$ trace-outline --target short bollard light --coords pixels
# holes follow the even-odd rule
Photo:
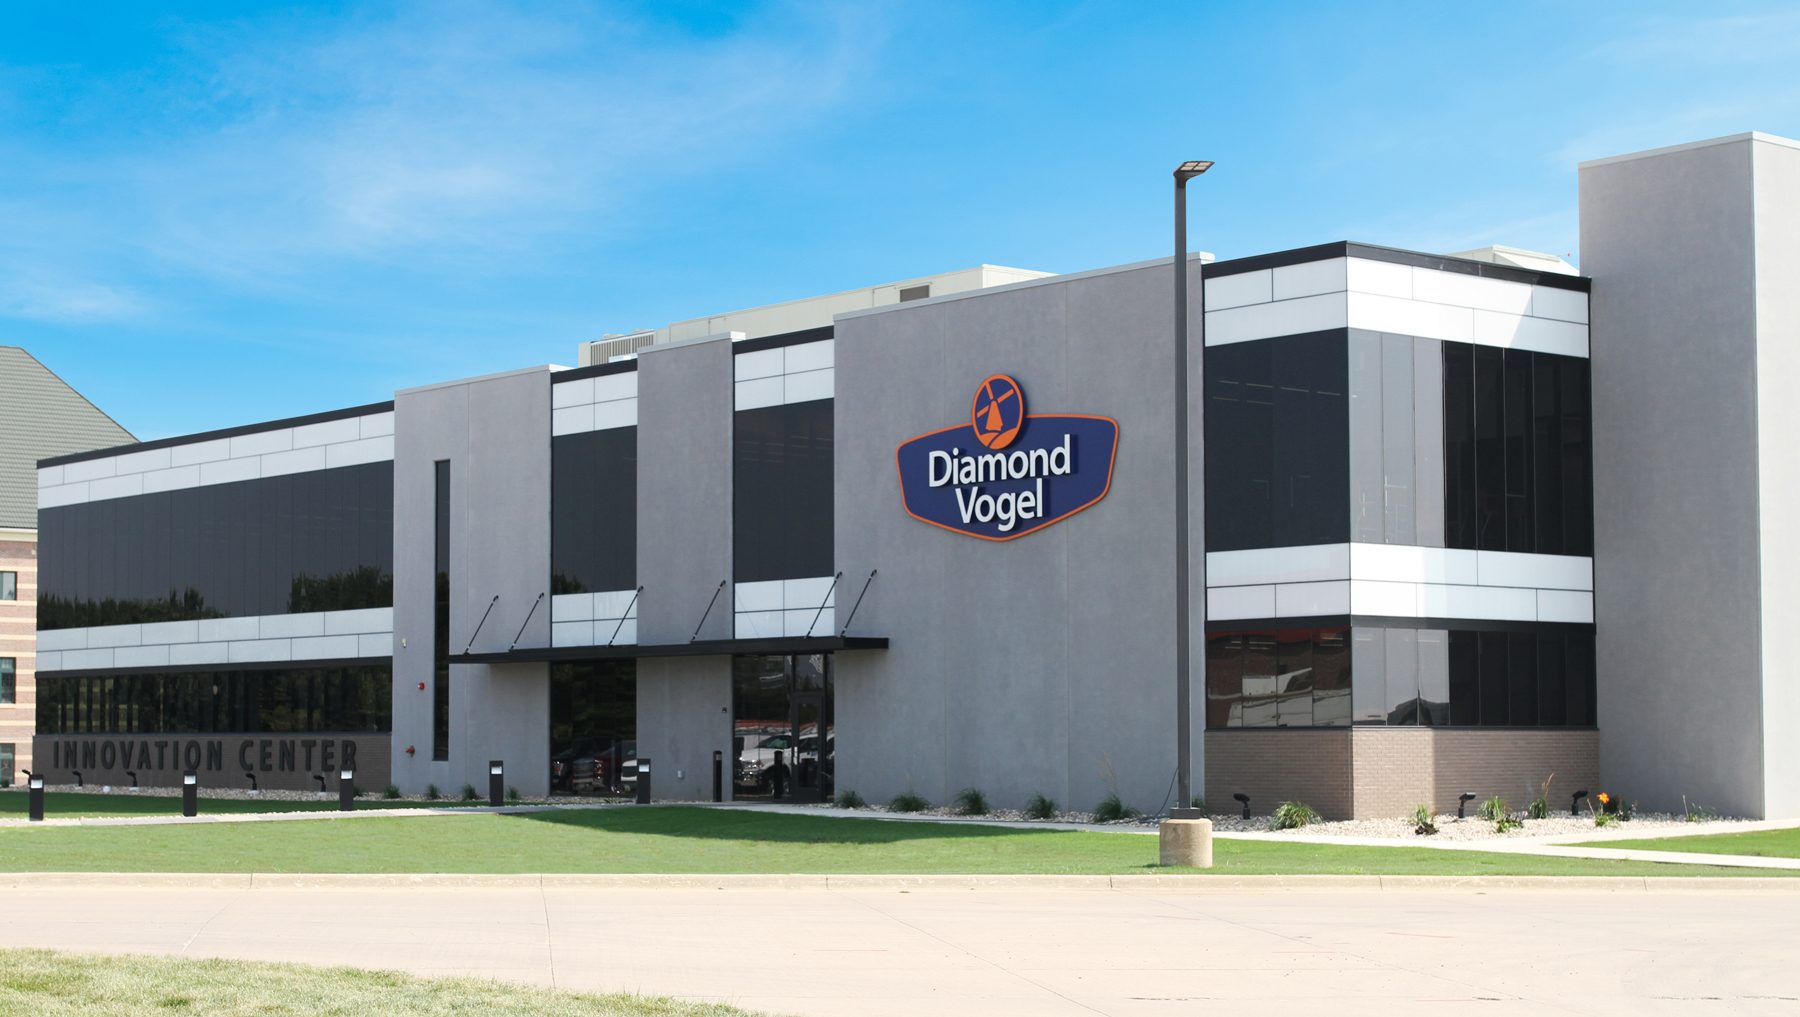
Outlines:
[[[1475,798],[1477,794],[1470,792],[1465,792],[1459,795],[1459,800],[1457,816],[1459,821],[1465,818],[1465,814],[1466,804]]]
[[[651,800],[651,761],[647,758],[638,759],[635,786],[635,804],[649,804]]]
[[[71,772],[75,779],[77,788],[82,788],[84,785],[82,772],[78,770],[72,770]]]
[[[723,781],[722,772],[722,758],[723,754],[721,750],[714,750],[712,754],[712,801],[716,803],[722,802]]]
[[[349,812],[354,810],[354,770],[345,767],[339,771],[339,811]]]
[[[498,808],[504,804],[504,766],[502,760],[490,760],[488,765],[489,781],[489,802],[491,807]]]
[[[197,817],[197,772],[191,769],[184,772],[183,779],[183,816],[189,818]]]
[[[1580,789],[1571,794],[1570,816],[1579,816],[1578,807],[1579,802],[1588,796],[1588,789]]]
[[[257,778],[253,771],[245,771],[245,775],[250,784],[249,793],[254,794],[259,794],[259,786]]]
[[[29,800],[29,822],[41,822],[44,818],[44,777],[27,770]]]
[[[1233,793],[1232,798],[1243,805],[1242,815],[1242,819],[1249,820],[1251,817],[1250,797],[1244,793]]]

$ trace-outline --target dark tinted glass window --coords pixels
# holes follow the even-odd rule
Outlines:
[[[625,794],[630,788],[626,778],[636,779],[625,764],[636,759],[636,683],[635,660],[553,663],[550,674],[550,721],[551,789],[553,793],[593,794]]]
[[[1537,705],[1536,656],[1536,642],[1533,633],[1508,633],[1508,675],[1509,723],[1514,726],[1536,726],[1539,722]]]
[[[1346,334],[1340,331],[1209,347],[1205,351],[1206,519],[1208,548],[1218,550],[1344,542],[1349,539],[1347,363]]]
[[[384,607],[392,605],[393,464],[375,463],[50,508],[40,512],[40,565],[39,628],[46,629]]]
[[[1479,723],[1479,645],[1478,633],[1467,631],[1451,631],[1449,635],[1449,673],[1450,695],[1449,723],[1453,726],[1473,726]]]
[[[1350,722],[1351,679],[1347,629],[1303,630],[1291,630],[1209,634],[1207,638],[1206,694],[1206,721],[1208,728],[1341,726]]]
[[[434,608],[433,760],[448,760],[449,754],[450,675],[449,664],[449,639],[451,592],[450,578],[452,505],[450,461],[437,461],[434,465],[434,548],[435,600]]]
[[[17,573],[13,571],[0,571],[0,600],[8,601],[17,600]]]
[[[7,657],[0,657],[0,705],[12,705],[16,703],[16,663],[15,658]]]
[[[1582,358],[1444,342],[1443,362],[1446,546],[1537,553],[1592,555],[1589,363]]]
[[[39,678],[36,719],[39,734],[107,734],[304,732],[385,733],[392,729],[392,668],[384,666],[158,674],[124,674],[94,677],[43,677]]]
[[[1441,726],[1449,723],[1450,677],[1449,631],[1422,629],[1417,632],[1419,696],[1419,722],[1424,725]]]
[[[1561,726],[1568,723],[1568,700],[1565,681],[1565,638],[1563,632],[1546,632],[1538,633],[1537,661],[1538,723],[1547,726]]]
[[[1571,631],[1566,638],[1564,679],[1568,705],[1566,722],[1572,726],[1594,726],[1597,722],[1595,691],[1595,649],[1594,636],[1591,631]]]
[[[1508,635],[1503,632],[1482,632],[1479,636],[1480,722],[1481,726],[1506,726],[1510,720],[1510,710],[1508,656]]]
[[[734,578],[741,582],[825,576],[833,574],[834,544],[833,465],[833,400],[827,399],[740,411],[734,415]]]
[[[556,594],[626,590],[636,587],[636,500],[637,496],[636,427],[625,427],[558,436],[552,439],[552,592]]]
[[[1417,725],[1419,721],[1418,696],[1418,664],[1415,631],[1404,628],[1381,629],[1386,644],[1385,653],[1386,723],[1390,725]]]

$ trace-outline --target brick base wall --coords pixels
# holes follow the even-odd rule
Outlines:
[[[1247,728],[1206,731],[1204,741],[1206,804],[1217,815],[1237,814],[1241,807],[1231,799],[1233,792],[1249,795],[1253,815],[1268,815],[1279,802],[1290,800],[1305,802],[1327,819],[1350,819],[1353,806],[1351,754],[1352,729]]]
[[[37,574],[37,548],[34,541],[0,540],[0,571],[17,572],[17,600],[0,601],[0,657],[13,658],[16,670],[16,701],[11,705],[0,705],[0,743],[13,744],[15,756],[12,773],[0,773],[0,783],[24,784],[23,770],[35,769],[32,746],[35,723],[36,686],[35,673],[35,633]]]
[[[1253,815],[1266,815],[1282,800],[1304,801],[1328,819],[1399,818],[1409,816],[1417,805],[1428,802],[1437,813],[1455,812],[1459,793],[1474,792],[1479,799],[1502,795],[1515,810],[1523,810],[1539,792],[1544,779],[1554,773],[1549,795],[1551,810],[1566,809],[1571,791],[1583,788],[1599,790],[1598,734],[1590,730],[1472,729],[1359,727],[1335,729],[1256,729],[1208,730],[1204,737],[1206,799],[1214,814],[1233,814],[1239,808],[1230,796],[1237,791],[1251,796]]]

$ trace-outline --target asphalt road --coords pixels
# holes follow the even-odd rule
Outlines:
[[[275,960],[489,977],[575,989],[624,990],[722,1001],[771,1013],[837,1015],[954,1015],[1431,1014],[1800,1014],[1800,893],[1708,889],[1620,892],[1575,889],[1233,890],[682,888],[89,888],[19,887],[0,894],[0,945]]]

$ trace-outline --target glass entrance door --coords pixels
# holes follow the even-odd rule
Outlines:
[[[834,795],[835,746],[829,655],[744,656],[733,659],[733,797],[737,800],[820,802]]]

